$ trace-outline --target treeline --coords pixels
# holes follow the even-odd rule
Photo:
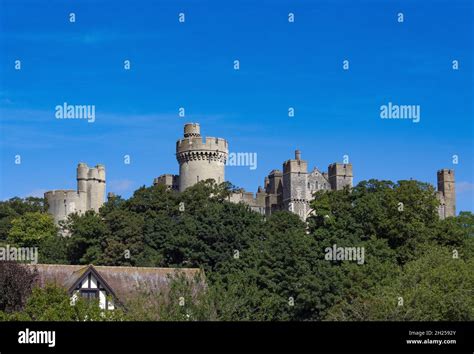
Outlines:
[[[26,200],[15,199],[0,203],[0,242],[26,247],[39,246],[41,263],[120,265],[155,267],[201,267],[205,272],[209,288],[204,296],[186,303],[190,312],[183,316],[185,309],[167,308],[168,316],[153,317],[153,311],[139,311],[147,306],[139,298],[127,307],[133,319],[276,320],[474,320],[474,215],[465,211],[455,218],[439,220],[437,213],[438,202],[431,185],[414,181],[394,182],[371,180],[362,182],[351,190],[318,192],[311,204],[313,212],[306,223],[290,212],[278,212],[267,218],[249,210],[248,206],[226,202],[232,187],[227,184],[216,185],[210,181],[201,182],[182,193],[166,190],[163,186],[141,187],[127,200],[113,196],[98,213],[88,212],[83,215],[71,215],[58,231],[41,200],[30,198]],[[336,247],[361,247],[364,251],[363,262],[339,259],[328,260],[327,250]],[[7,310],[0,297],[0,311],[18,313],[21,309]]]

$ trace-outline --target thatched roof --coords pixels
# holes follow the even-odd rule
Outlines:
[[[166,293],[172,278],[181,274],[188,280],[199,279],[198,286],[200,288],[204,286],[204,275],[199,268],[165,268],[143,267],[113,266],[72,265],[35,264],[37,265],[30,265],[31,268],[36,268],[38,272],[38,285],[42,287],[48,283],[52,283],[65,288],[71,292],[72,288],[79,278],[92,269],[104,280],[118,298],[120,300],[126,300],[135,294],[139,291],[144,290],[154,293]]]

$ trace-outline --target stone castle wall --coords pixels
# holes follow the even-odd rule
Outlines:
[[[44,194],[45,199],[47,200],[48,206],[48,211],[53,217],[56,224],[58,224],[60,220],[65,220],[69,214],[82,211],[85,207],[85,198],[80,195],[77,191],[73,190],[55,190],[53,191],[49,191]]]

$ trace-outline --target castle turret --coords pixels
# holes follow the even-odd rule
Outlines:
[[[207,137],[203,140],[200,134],[200,126],[196,123],[187,123],[184,127],[184,138],[177,141],[176,146],[176,157],[180,166],[179,181],[179,191],[183,191],[187,188],[202,180],[212,179],[217,183],[221,183],[225,181],[225,166],[228,155],[228,144],[226,140],[221,138]]]
[[[88,193],[87,192],[87,187],[88,173],[89,169],[85,163],[79,163],[77,167],[77,188],[78,192]]]
[[[200,125],[197,123],[186,123],[184,127],[184,137],[186,138],[197,137],[201,137],[200,130]]]
[[[301,159],[301,152],[300,150],[296,150],[295,153],[295,159],[298,161],[302,160]]]
[[[105,200],[106,188],[106,181],[105,166],[101,164],[99,164],[95,167],[98,171],[98,177],[96,191],[97,194],[96,199],[96,203],[94,207],[93,205],[94,210],[98,211],[100,207],[104,204]]]
[[[302,219],[306,219],[306,214],[309,209],[307,197],[307,162],[301,159],[301,151],[295,150],[295,160],[287,160],[283,165],[283,205],[285,209],[293,212],[300,216]]]
[[[353,179],[352,164],[333,163],[328,166],[328,179],[332,190],[341,190],[346,186],[353,187]]]
[[[437,176],[438,198],[440,202],[439,211],[439,215],[441,219],[445,219],[447,217],[451,217],[456,215],[455,181],[454,170],[448,169],[443,169],[438,171],[437,172]]]
[[[78,212],[82,212],[87,210],[87,199],[88,199],[87,195],[88,191],[88,175],[89,169],[86,163],[79,163],[77,167],[77,192],[79,196],[79,205],[77,206]]]
[[[87,187],[88,188],[87,193],[87,209],[91,209],[96,210],[98,211],[98,207],[97,209],[96,206],[98,202],[98,183],[99,177],[97,168],[89,168],[88,174]]]

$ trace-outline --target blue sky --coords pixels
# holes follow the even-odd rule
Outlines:
[[[106,164],[108,190],[128,198],[139,185],[150,185],[159,174],[179,172],[173,149],[185,122],[200,122],[203,135],[223,137],[229,141],[231,152],[257,152],[258,168],[228,167],[225,176],[234,184],[255,192],[270,170],[277,168],[299,148],[310,165],[325,171],[329,163],[341,161],[346,153],[353,165],[355,182],[371,178],[396,180],[412,178],[436,184],[436,170],[453,167],[456,171],[458,210],[474,211],[473,110],[473,1],[309,1],[299,0],[277,1],[54,1],[0,0],[0,90],[1,148],[0,200],[16,196],[40,195],[48,189],[75,189],[75,170],[78,162]],[[55,107],[64,103],[96,106],[96,119],[93,124],[83,120],[59,120],[55,118]],[[421,118],[419,124],[408,120],[381,120],[380,106],[389,103],[420,106]],[[124,70],[123,60],[131,60],[131,71]],[[178,117],[178,107],[185,107],[186,117]],[[131,155],[131,165],[124,165],[123,155]],[[288,23],[288,12],[295,13],[295,23]],[[459,70],[452,70],[452,60],[459,60]],[[288,107],[295,107],[295,117],[288,117]],[[69,23],[70,12],[76,13],[76,23]],[[178,21],[179,12],[185,13],[185,24]],[[14,70],[15,60],[21,60],[21,70]],[[349,70],[342,70],[343,60],[349,60]],[[233,61],[240,60],[240,70],[234,70]],[[404,23],[396,21],[399,12],[404,14]],[[452,155],[458,155],[459,163],[453,166]],[[15,164],[15,155],[21,155],[21,164]]]

